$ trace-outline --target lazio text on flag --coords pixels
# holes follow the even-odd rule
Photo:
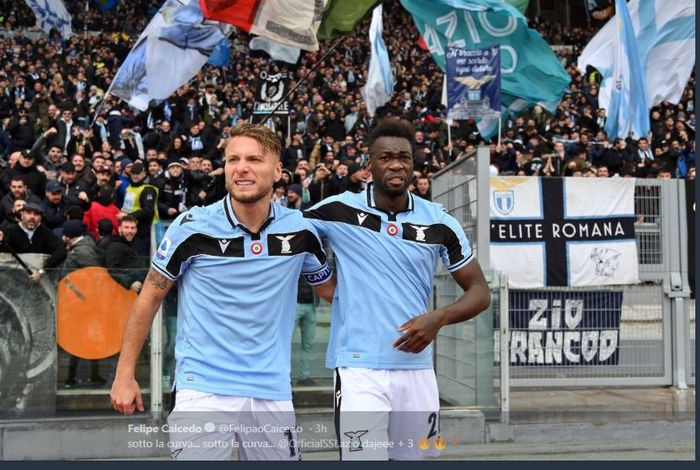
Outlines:
[[[637,250],[634,229],[634,179],[609,179],[501,177],[491,179],[490,197],[491,215],[491,261],[493,269],[507,273],[510,287],[519,288],[534,288],[546,286],[591,286],[633,284],[639,281]]]
[[[402,5],[410,12],[436,63],[445,71],[445,52],[448,47],[472,49],[501,45],[502,91],[502,105],[508,109],[517,102],[542,103],[549,111],[554,111],[571,79],[549,46],[537,32],[527,27],[526,18],[514,7],[498,0],[401,0]]]
[[[631,0],[627,6],[634,30],[641,67],[646,79],[648,105],[653,107],[663,101],[678,103],[682,95],[695,63],[695,0],[676,0],[672,1],[654,0]],[[615,86],[614,65],[616,58],[615,42],[618,36],[618,24],[616,17],[608,22],[589,43],[580,55],[578,62],[579,69],[585,71],[587,64],[597,68],[604,77],[600,88],[599,101],[601,108],[609,109],[612,92]]]
[[[501,77],[500,52],[498,45],[487,48],[468,50],[451,47],[447,49],[446,64],[448,115],[449,119],[470,119],[497,118],[501,110],[500,96],[501,92],[500,81]]]
[[[27,4],[34,13],[36,17],[37,23],[36,24],[48,34],[53,26],[56,28],[64,39],[68,38],[72,35],[71,18],[62,0],[26,0]]]
[[[215,21],[205,20],[197,0],[167,0],[145,29],[117,73],[110,88],[110,93],[123,99],[136,108],[144,111],[152,100],[158,101],[166,99],[178,88],[189,81],[205,63],[215,47],[231,34],[233,27]]]

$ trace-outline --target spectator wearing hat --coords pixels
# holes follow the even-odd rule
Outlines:
[[[9,181],[16,176],[21,177],[25,184],[28,190],[35,194],[39,195],[43,194],[46,183],[46,178],[45,174],[38,170],[33,154],[26,150],[19,151],[17,163],[14,167],[4,172],[2,180],[3,187],[6,188],[9,186]]]
[[[65,261],[61,270],[61,279],[76,270],[93,266],[101,266],[103,258],[92,237],[87,234],[85,224],[79,220],[69,220],[63,224],[62,239],[66,246],[67,254]],[[65,388],[71,388],[78,384],[76,378],[80,358],[70,355],[68,373],[68,377],[64,385]],[[91,374],[90,381],[92,385],[103,385],[107,381],[99,375],[99,361],[91,360]]]
[[[287,207],[300,210],[305,210],[313,205],[310,199],[310,195],[308,189],[303,188],[302,184],[294,183],[287,186]]]
[[[99,188],[109,185],[112,186],[114,185],[112,168],[108,165],[104,164],[98,166],[94,169],[96,178],[96,190],[99,191]]]
[[[84,213],[83,221],[85,224],[89,233],[97,239],[99,235],[98,232],[98,223],[102,220],[109,220],[115,228],[118,224],[117,214],[121,211],[114,202],[114,188],[110,185],[100,186],[97,196],[91,203],[89,210]]]
[[[121,210],[117,216],[119,220],[128,214],[138,220],[138,235],[134,243],[137,251],[140,255],[147,256],[150,252],[150,243],[151,225],[156,224],[159,220],[158,208],[157,204],[158,196],[158,189],[154,186],[146,183],[146,169],[141,161],[138,161],[132,165],[129,176],[129,184],[126,189],[124,199]]]
[[[80,268],[101,265],[101,257],[97,249],[94,239],[88,235],[86,226],[81,220],[68,220],[63,224],[62,239],[66,246],[67,255],[61,271],[61,278]]]
[[[72,162],[65,162],[60,168],[58,181],[62,186],[63,197],[67,207],[74,206],[79,206],[84,210],[88,210],[90,205],[89,190],[84,181],[78,180],[76,170]]]
[[[366,180],[368,176],[366,168],[362,168],[359,164],[352,162],[347,165],[347,174],[339,178],[330,179],[333,186],[332,193],[335,194],[340,194],[346,191],[350,191],[356,193],[358,193],[364,190]]]
[[[44,262],[43,267],[32,272],[30,278],[35,282],[39,282],[45,273],[43,269],[55,269],[66,259],[66,249],[61,240],[57,239],[49,228],[42,224],[43,209],[39,203],[29,202],[22,208],[20,223],[8,226],[5,231],[0,231],[0,252],[10,251],[8,247],[18,254],[27,253],[41,253],[51,255]]]
[[[158,199],[158,208],[160,217],[164,219],[172,219],[186,210],[187,188],[186,179],[183,170],[182,164],[178,161],[171,161],[168,165],[167,169],[164,175],[163,189]]]
[[[42,205],[44,212],[44,224],[52,230],[63,226],[63,224],[66,220],[66,210],[67,208],[63,196],[63,187],[56,181],[49,181],[46,186],[45,199],[42,203]]]

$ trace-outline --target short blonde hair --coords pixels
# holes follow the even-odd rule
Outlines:
[[[272,153],[276,158],[280,158],[281,148],[281,144],[277,135],[269,128],[259,124],[244,123],[240,123],[237,127],[231,129],[229,136],[229,142],[236,137],[248,137],[257,141],[261,149],[265,153]]]

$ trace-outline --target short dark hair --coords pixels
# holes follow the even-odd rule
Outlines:
[[[66,211],[66,219],[69,220],[83,220],[84,216],[84,211],[81,207],[76,205],[71,205]]]
[[[126,215],[119,221],[119,225],[123,224],[125,222],[132,222],[138,225],[138,221],[134,216],[130,215]]]
[[[371,148],[376,140],[382,137],[395,137],[408,139],[409,143],[413,141],[415,132],[414,128],[407,120],[401,120],[385,118],[381,120],[373,130],[369,138],[368,147]]]
[[[97,228],[98,235],[103,237],[111,234],[114,229],[113,224],[108,218],[103,218],[98,221]]]

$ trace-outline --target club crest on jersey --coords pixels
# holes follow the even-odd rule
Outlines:
[[[357,431],[345,432],[344,435],[350,438],[349,449],[350,452],[362,451],[363,449],[362,444],[361,437],[368,433],[368,430],[363,430],[361,431]]]
[[[416,234],[415,241],[420,242],[425,242],[426,240],[425,236],[425,232],[429,227],[425,226],[421,226],[411,225],[412,228],[416,230]]]
[[[297,235],[295,234],[291,235],[283,236],[276,236],[276,238],[282,242],[281,250],[280,254],[292,254],[291,249],[290,240],[294,238]]]
[[[162,241],[157,251],[156,256],[159,260],[164,260],[171,246],[172,242],[173,241],[166,237]]]
[[[397,235],[398,231],[398,227],[394,224],[389,224],[387,227],[387,232],[390,236],[394,236]]]
[[[263,248],[262,243],[258,242],[253,242],[251,245],[251,252],[255,255],[259,255],[261,252],[262,254]]]

